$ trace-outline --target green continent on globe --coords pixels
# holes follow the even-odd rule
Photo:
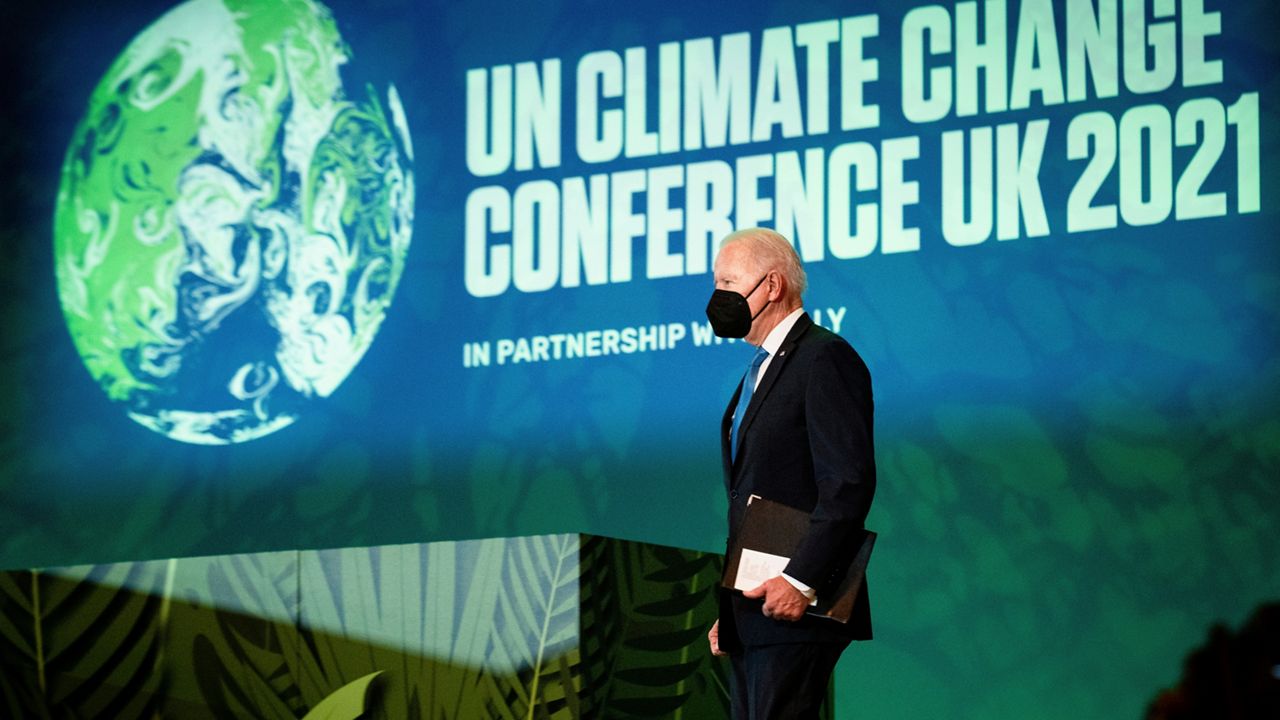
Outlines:
[[[412,148],[399,97],[392,85],[382,101],[371,87],[364,102],[347,99],[339,72],[349,53],[327,8],[311,0],[258,3],[247,0],[189,0],[163,16],[133,39],[96,87],[66,154],[54,221],[55,263],[60,300],[75,346],[96,383],[138,423],[179,441],[208,444],[234,443],[264,436],[293,422],[311,398],[328,396],[342,383],[372,344],[403,271],[413,222]]]

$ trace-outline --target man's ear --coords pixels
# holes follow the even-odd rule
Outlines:
[[[768,298],[770,301],[777,302],[783,298],[785,289],[784,286],[785,280],[779,271],[775,270],[771,270],[768,274],[769,293]]]

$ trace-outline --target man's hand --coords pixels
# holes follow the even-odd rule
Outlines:
[[[719,622],[717,618],[708,633],[708,638],[711,651],[714,656],[723,656],[727,654],[726,652],[722,651],[719,644],[718,635]]]
[[[777,620],[796,621],[802,618],[809,603],[808,598],[781,576],[775,576],[752,590],[744,592],[744,597],[754,599],[764,598],[762,611],[765,616]]]

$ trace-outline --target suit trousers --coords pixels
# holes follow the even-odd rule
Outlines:
[[[732,672],[732,720],[816,720],[828,689],[834,668],[847,643],[788,643],[747,647],[730,655]]]

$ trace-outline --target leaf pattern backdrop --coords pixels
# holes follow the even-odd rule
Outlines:
[[[722,565],[718,555],[590,536],[547,536],[317,551],[266,553],[0,573],[0,705],[9,717],[356,718],[704,718],[727,714],[727,662],[709,656],[705,634],[715,614],[715,587]]]

